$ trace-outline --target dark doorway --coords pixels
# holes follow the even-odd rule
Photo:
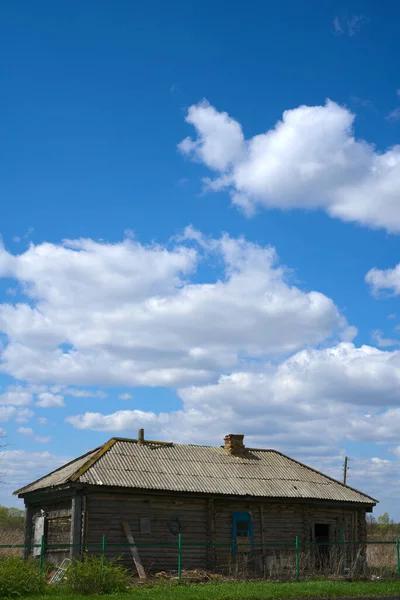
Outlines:
[[[326,569],[329,565],[330,551],[329,540],[330,542],[330,524],[320,524],[316,523],[314,527],[314,534],[316,545],[316,568],[321,571]]]

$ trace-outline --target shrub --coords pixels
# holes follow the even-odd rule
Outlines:
[[[34,561],[25,561],[21,558],[16,556],[11,556],[0,561],[0,598],[13,598],[42,593],[46,585],[44,577],[40,576],[38,563]]]
[[[104,565],[101,557],[94,556],[84,557],[84,560],[75,562],[67,570],[64,583],[72,592],[84,595],[99,594],[108,594],[126,591],[131,581],[129,573],[123,566],[117,564],[116,559],[110,560],[104,559]]]

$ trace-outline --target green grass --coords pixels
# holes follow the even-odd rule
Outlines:
[[[310,582],[289,583],[253,582],[247,583],[219,583],[184,585],[149,585],[137,586],[127,593],[104,596],[84,596],[68,594],[60,588],[52,588],[51,593],[36,598],[33,600],[47,600],[51,599],[64,600],[201,600],[281,600],[307,598],[366,598],[393,597],[400,598],[400,582],[353,582],[327,581],[308,581]]]

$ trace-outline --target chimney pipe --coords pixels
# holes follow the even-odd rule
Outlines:
[[[144,429],[139,429],[138,434],[138,443],[140,444],[144,444]]]
[[[230,454],[234,456],[244,456],[245,452],[245,447],[243,442],[244,436],[243,434],[229,434],[224,437],[224,446],[226,451]]]

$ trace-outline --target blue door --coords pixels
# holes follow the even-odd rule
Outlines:
[[[247,552],[253,554],[253,529],[250,512],[234,512],[232,516],[232,554],[236,554],[236,552]]]

